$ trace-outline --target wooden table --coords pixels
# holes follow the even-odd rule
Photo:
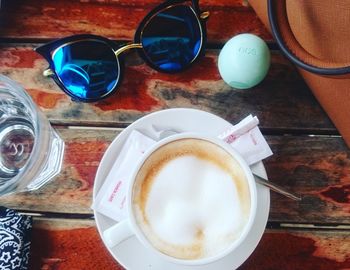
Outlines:
[[[94,33],[118,40],[131,40],[138,23],[147,12],[161,1],[123,0],[118,1],[100,0],[65,0],[55,1],[33,0],[8,0],[3,2],[0,17],[1,30],[0,71],[23,85],[49,119],[66,143],[64,165],[61,174],[40,190],[1,198],[0,204],[34,216],[34,225],[31,250],[31,269],[123,269],[111,257],[99,238],[90,206],[92,201],[92,190],[96,171],[102,156],[108,146],[121,130],[137,119],[151,112],[163,109],[179,107],[197,108],[216,114],[233,123],[251,113],[261,120],[260,126],[275,154],[264,162],[270,180],[304,196],[304,201],[297,203],[272,192],[269,221],[264,235],[256,250],[240,269],[350,269],[350,151],[293,66],[277,50],[272,50],[272,65],[266,78],[262,83],[250,90],[233,90],[220,79],[217,68],[217,56],[224,42],[237,33],[248,32],[259,35],[275,48],[271,37],[246,2],[241,0],[201,1],[202,7],[212,12],[208,24],[208,47],[206,56],[186,72],[174,75],[161,74],[147,67],[134,52],[129,55],[124,80],[118,93],[106,100],[93,104],[73,103],[56,85],[53,81],[42,76],[42,72],[47,66],[46,61],[34,52],[33,48],[46,41],[76,33]]]

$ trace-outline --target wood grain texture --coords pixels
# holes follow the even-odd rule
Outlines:
[[[94,221],[78,220],[52,219],[41,220],[43,219],[35,219],[32,234],[31,252],[29,265],[29,269],[38,270],[85,270],[110,269],[121,270],[123,269],[113,258],[103,244],[94,225]]]
[[[293,191],[300,193],[303,197],[302,202],[295,202],[288,199],[277,194],[272,194],[272,204],[269,221],[285,221],[307,223],[311,221],[317,223],[339,223],[350,224],[350,151],[342,140],[336,137],[282,136],[268,136],[268,142],[272,149],[274,155],[267,159],[266,164],[267,172],[270,180]]]
[[[34,227],[32,235],[30,270],[70,270],[123,269],[111,256],[102,243],[92,218],[91,201],[95,175],[101,159],[109,144],[122,129],[97,129],[93,127],[124,127],[148,113],[164,109],[180,107],[195,108],[214,113],[233,123],[251,113],[259,117],[260,123],[274,154],[264,162],[270,180],[302,195],[304,199],[298,203],[271,192],[270,224],[279,223],[283,229],[267,229],[254,253],[239,269],[244,270],[286,270],[303,269],[331,270],[350,269],[350,249],[349,230],[315,229],[305,229],[307,224],[330,225],[346,225],[341,228],[349,228],[350,221],[350,151],[339,136],[308,136],[304,134],[337,134],[336,130],[295,69],[286,59],[276,52],[272,53],[272,64],[268,75],[262,83],[250,90],[233,90],[221,80],[217,67],[218,50],[209,49],[205,57],[185,72],[173,75],[161,74],[147,67],[134,51],[126,57],[126,66],[124,79],[116,94],[105,100],[92,104],[74,103],[63,93],[51,79],[45,78],[41,74],[48,64],[32,49],[40,43],[73,34],[92,33],[124,42],[132,40],[138,24],[147,13],[162,1],[158,0],[64,0],[56,1],[34,0],[9,0],[1,2],[0,23],[0,72],[21,83],[33,98],[43,112],[56,127],[66,146],[62,172],[48,184],[36,191],[0,197],[0,205],[26,212],[43,214],[46,218],[34,218]],[[219,48],[230,38],[239,33],[248,32],[258,35],[268,42],[273,42],[271,36],[250,7],[247,0],[200,0],[201,8],[211,12],[207,27],[209,48]],[[77,128],[67,128],[73,125],[91,127],[87,129]]]
[[[299,193],[305,198],[300,202],[296,202],[271,192],[271,207],[269,221],[286,222],[344,224],[350,224],[350,190],[349,186],[350,172],[350,152],[340,138],[334,137],[282,136],[267,136],[268,143],[271,145],[274,155],[264,162],[270,180],[292,191]],[[1,197],[0,204],[12,208],[28,211],[63,213],[92,214],[90,207],[92,200],[92,189],[97,168],[102,157],[109,144],[119,132],[111,130],[98,130],[58,129],[60,134],[66,143],[66,149],[63,168],[61,174],[53,181],[37,191],[9,196]]]
[[[257,248],[251,256],[239,269],[244,270],[277,270],[282,269],[287,270],[304,269],[331,270],[350,269],[350,244],[348,231],[315,231],[267,230]]]
[[[266,230],[258,246],[249,259],[239,268],[242,270],[275,270],[283,269],[287,270],[304,269],[332,270],[347,269],[350,267],[350,245],[347,231],[300,231],[296,230],[292,231],[282,230]],[[34,223],[34,228],[32,236],[31,256],[30,261],[31,269],[84,270],[109,269],[119,270],[124,269],[116,262],[115,262],[104,246],[92,221],[55,219],[47,220],[40,220],[36,219]]]
[[[0,15],[1,28],[0,35],[3,38],[32,39],[39,38],[52,39],[80,33],[91,33],[100,35],[119,40],[132,40],[136,29],[143,18],[148,12],[162,1],[88,1],[67,0],[53,1],[36,0],[32,1],[18,0],[12,0],[2,2],[2,9]],[[271,41],[271,36],[251,8],[246,7],[241,1],[220,1],[221,3],[212,0],[201,3],[202,10],[210,10],[211,14],[207,24],[208,42],[223,43],[236,34],[247,32],[259,35],[266,40]]]
[[[264,81],[254,88],[247,90],[234,90],[224,83],[219,74],[217,67],[218,50],[208,50],[207,56],[203,58],[191,68],[184,72],[172,75],[156,72],[143,63],[135,52],[127,58],[127,65],[123,82],[117,92],[107,99],[93,104],[87,104],[72,102],[57,86],[52,79],[43,77],[42,72],[47,66],[47,62],[34,52],[32,45],[3,45],[0,51],[0,72],[21,83],[48,117],[54,124],[73,125],[117,126],[121,124],[128,124],[151,112],[167,108],[184,107],[201,109],[218,115],[232,123],[251,113],[259,117],[262,128],[286,130],[300,130],[304,132],[318,130],[320,132],[335,133],[336,130],[294,67],[279,54],[273,53],[270,71]]]

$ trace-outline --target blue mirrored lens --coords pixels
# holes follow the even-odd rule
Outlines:
[[[119,78],[120,68],[119,63],[112,49],[106,44],[100,41],[94,40],[86,40],[68,44],[56,50],[52,57],[55,71],[60,80],[68,91],[75,97],[88,100],[91,99],[98,99],[103,97],[112,91],[116,85]]]
[[[202,33],[200,24],[193,10],[189,6],[177,5],[166,9],[158,13],[148,22],[143,30],[141,40],[146,57],[156,66],[160,69],[167,72],[173,72],[180,71],[191,63],[198,56],[202,43]]]

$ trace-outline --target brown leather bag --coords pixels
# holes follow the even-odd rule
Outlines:
[[[309,0],[305,1],[297,0],[248,0],[260,18],[271,31],[282,52],[297,66],[301,74],[310,88],[341,134],[350,148],[350,26],[350,0],[335,0],[331,1],[319,0]]]

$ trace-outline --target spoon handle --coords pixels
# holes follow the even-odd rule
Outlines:
[[[276,184],[272,183],[261,177],[255,174],[253,174],[255,178],[256,182],[267,187],[276,192],[294,200],[301,201],[301,199],[302,199],[300,195],[294,194],[288,191]]]

